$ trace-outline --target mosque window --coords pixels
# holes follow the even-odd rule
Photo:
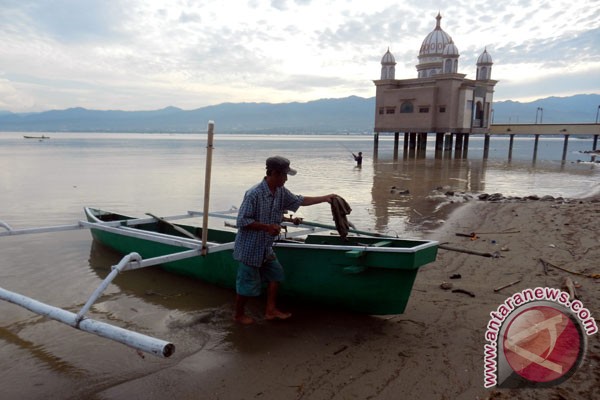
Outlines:
[[[429,107],[419,107],[419,113],[429,113]]]
[[[454,72],[453,69],[453,63],[451,59],[446,59],[445,62],[444,72],[446,73],[450,73]]]
[[[402,103],[400,109],[400,113],[413,113],[414,107],[411,101],[406,101]]]
[[[487,79],[487,69],[486,67],[482,67],[480,71],[480,76],[479,78],[483,80]]]
[[[384,113],[384,107],[379,107],[379,115],[383,115]]]
[[[444,106],[440,106],[439,108],[439,112],[441,113],[445,113],[446,111],[446,107]]]
[[[482,103],[478,101],[476,104],[476,109],[475,118],[479,120],[482,120],[483,118],[483,108]]]
[[[387,107],[386,110],[386,114],[395,114],[395,107]]]

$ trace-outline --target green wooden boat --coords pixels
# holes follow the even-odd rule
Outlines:
[[[364,233],[344,239],[329,232],[331,227],[305,222],[294,228],[302,230],[297,237],[293,233],[275,242],[275,251],[285,270],[286,278],[280,288],[280,295],[293,297],[303,301],[369,314],[399,314],[404,312],[419,267],[435,260],[437,253],[438,243],[434,241],[396,238]],[[205,255],[201,255],[202,245],[202,228],[169,222],[182,216],[165,219],[157,217],[139,219],[91,208],[85,208],[86,218],[92,223],[91,232],[94,239],[123,254],[135,252],[145,259],[174,254],[187,254],[191,257],[161,263],[163,269],[234,289],[238,263],[232,257],[235,231],[209,229]],[[229,215],[218,216],[225,218],[236,218]],[[104,224],[113,226],[104,230]]]

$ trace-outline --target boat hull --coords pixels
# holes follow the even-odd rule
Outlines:
[[[280,294],[302,301],[332,307],[337,307],[356,312],[371,314],[400,314],[405,310],[419,267],[435,260],[437,253],[437,242],[361,236],[350,240],[358,240],[358,244],[344,241],[337,236],[309,235],[303,243],[288,240],[275,243],[275,252],[285,271],[286,278],[280,288]],[[161,265],[165,270],[185,275],[227,288],[235,288],[238,262],[233,259],[231,250],[212,252],[207,254]],[[122,254],[137,252],[145,259],[183,251],[188,248],[155,242],[92,228],[91,232],[94,239]],[[208,233],[208,241],[223,243],[232,242],[236,233],[211,229]],[[161,230],[166,234],[182,237],[173,229],[156,222],[135,227],[151,232]],[[86,214],[89,222],[102,222],[97,217],[102,215],[100,210],[86,209]],[[177,224],[200,238],[201,228]],[[115,219],[128,219],[128,217],[105,213]],[[383,247],[381,252],[367,251],[373,247]]]

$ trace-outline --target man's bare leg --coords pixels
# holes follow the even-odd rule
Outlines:
[[[254,319],[246,315],[245,314],[245,306],[248,300],[248,297],[237,294],[236,297],[234,315],[233,320],[243,325],[249,325],[255,322]]]
[[[291,317],[291,313],[283,312],[276,308],[276,301],[279,284],[279,282],[269,282],[267,290],[267,299],[265,315],[265,320],[272,320],[279,319],[283,320],[287,319]]]

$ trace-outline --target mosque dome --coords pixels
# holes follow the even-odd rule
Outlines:
[[[391,52],[389,51],[389,47],[387,51],[382,58],[381,63],[383,65],[394,65],[396,64],[395,59]]]
[[[484,49],[484,52],[478,57],[477,61],[477,65],[490,64],[488,65],[494,64],[490,55],[487,51],[487,49]]]
[[[445,54],[444,52],[447,46],[451,44],[453,45],[447,50],[457,54],[452,54],[452,57],[458,56],[458,50],[454,44],[452,39],[441,27],[441,16],[439,12],[436,18],[436,27],[425,38],[422,43],[418,58],[420,63],[416,66],[419,78],[425,78],[437,75],[442,73],[443,58]]]
[[[457,46],[452,42],[445,46],[443,53],[444,58],[449,57],[457,57],[460,55]]]
[[[453,42],[452,39],[441,27],[440,21],[441,21],[442,16],[438,13],[436,20],[437,20],[435,29],[426,36],[422,43],[419,55],[420,59],[423,56],[442,55],[444,49],[448,44]]]

